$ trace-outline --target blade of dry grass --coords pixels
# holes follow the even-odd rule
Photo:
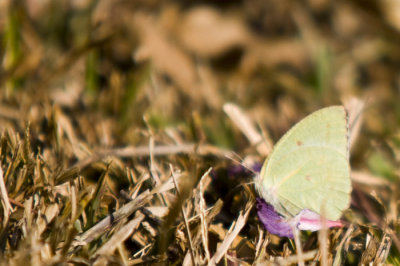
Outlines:
[[[182,182],[176,182],[180,184],[180,192],[178,196],[177,194],[176,200],[172,201],[169,207],[169,212],[164,220],[160,230],[160,235],[158,241],[159,250],[158,251],[160,255],[165,255],[168,248],[170,239],[172,239],[173,231],[170,229],[173,228],[175,222],[179,217],[182,211],[182,207],[186,204],[192,192],[194,186],[197,179],[188,173],[185,173],[179,176]]]
[[[9,218],[9,216],[13,211],[13,209],[10,203],[8,196],[7,189],[4,182],[3,174],[4,173],[0,165],[0,185],[1,199],[4,210],[4,215],[3,226],[6,224]]]
[[[296,248],[297,264],[301,266],[304,266],[304,256],[301,242],[300,237],[300,231],[296,227],[292,226],[292,229],[294,233],[294,239]]]
[[[353,233],[355,229],[353,225],[349,225],[351,226],[346,230],[346,232],[344,236],[341,240],[338,246],[337,245],[335,260],[334,258],[333,265],[343,265],[342,259],[343,261],[342,252],[342,251],[345,246],[351,238],[351,236]]]
[[[276,258],[276,262],[277,261],[279,265],[287,265],[300,264],[299,262],[299,258],[298,254],[294,254],[284,258]],[[313,251],[309,251],[302,253],[301,259],[303,262],[306,261],[312,260],[317,255],[318,251],[319,250],[311,250]]]
[[[349,134],[350,150],[352,149],[351,148],[354,144],[360,133],[361,126],[363,122],[363,113],[365,105],[364,101],[360,99],[353,97],[350,98],[346,100],[345,100],[344,104],[349,116]]]
[[[105,149],[100,149],[98,152],[91,155],[86,158],[81,160],[74,165],[74,167],[78,167],[79,169],[83,169],[94,162],[99,161],[105,158],[110,156],[114,156],[122,158],[143,157],[150,156],[151,152],[154,156],[160,156],[180,154],[189,154],[210,155],[214,155],[220,157],[232,157],[235,155],[232,151],[224,149],[211,145],[204,144],[202,145],[187,143],[188,144],[174,145],[158,145],[153,147],[151,151],[149,146],[142,146],[136,147],[128,146],[123,148]]]
[[[154,156],[154,148],[155,146],[153,137],[150,137],[149,143],[149,147],[150,167],[150,172],[156,184],[156,185],[160,185],[161,183],[156,166]],[[164,199],[163,199],[164,201],[166,200]]]
[[[255,261],[257,261],[260,257],[260,256],[263,252],[265,247],[264,246],[266,242],[269,242],[265,239],[264,238],[264,233],[265,231],[259,227],[258,228],[258,238],[255,251]]]
[[[322,226],[321,230],[318,232],[319,248],[321,252],[321,258],[320,262],[322,266],[327,266],[328,264],[328,256],[329,250],[328,252],[329,245],[328,234],[328,230],[326,222],[326,220],[321,214],[321,218],[320,216]]]
[[[204,192],[203,187],[203,183],[211,171],[212,168],[208,168],[210,169],[201,177],[199,184],[199,205],[200,211],[199,209],[200,215],[201,225],[201,233],[206,262],[210,262],[210,254],[208,244],[208,224],[205,217],[206,216],[205,207],[205,201],[203,195]]]
[[[45,213],[41,216],[40,217],[37,222],[38,230],[38,235],[40,236],[44,231],[47,228],[48,224],[52,222],[55,217],[59,214],[59,205],[57,204],[51,204],[46,207]]]
[[[69,184],[70,193],[71,197],[71,218],[73,221],[76,216],[77,212],[77,189],[75,185],[75,182],[71,181]]]
[[[122,244],[137,228],[146,216],[140,213],[136,216],[136,217],[126,224],[115,233],[113,235],[100,249],[98,249],[94,256],[101,255],[109,255],[113,254],[120,244]]]
[[[236,105],[232,103],[226,103],[223,107],[225,112],[236,126],[238,127],[247,138],[251,144],[257,147],[257,150],[260,154],[265,156],[269,154],[271,150],[273,145],[271,139],[264,139],[261,134],[259,134],[254,125],[248,116],[244,114],[244,112]]]
[[[377,252],[377,254],[374,261],[374,265],[381,265],[385,264],[387,258],[389,254],[392,243],[392,241],[391,232],[389,235],[386,231],[385,234],[383,236]]]
[[[182,217],[183,217],[185,225],[185,230],[186,236],[188,240],[189,244],[189,249],[191,257],[192,263],[192,265],[196,265],[195,263],[195,259],[193,243],[191,234],[187,217],[186,213],[184,209],[184,205],[182,205],[181,208]],[[177,192],[178,197],[182,197],[176,181],[175,176],[174,170],[172,164],[170,164],[170,169],[173,182],[174,182],[175,188]],[[206,175],[211,171],[211,167],[206,174]]]
[[[349,144],[350,142],[349,149],[353,146],[356,141],[356,140],[359,135],[363,121],[363,114],[365,106],[365,102],[362,100],[355,97],[351,97],[343,100],[344,104],[349,116],[348,118],[349,122]]]
[[[371,187],[388,187],[392,185],[391,182],[384,178],[385,177],[376,176],[372,174],[362,171],[353,170],[352,172],[351,170],[351,180],[354,182]]]
[[[151,198],[154,195],[148,191],[141,194],[136,198],[130,202],[126,204],[112,214],[108,216],[99,222],[80,236],[73,242],[72,247],[74,247],[88,244],[96,238],[108,230],[109,230],[113,223],[120,221],[122,219],[127,217],[140,208],[146,204]]]
[[[209,265],[214,265],[218,263],[227,251],[235,238],[240,232],[246,223],[251,210],[254,203],[253,201],[249,201],[246,206],[245,208],[244,215],[242,211],[241,211],[237,219],[232,225],[229,232],[223,241],[218,247],[216,252],[209,262]]]
[[[197,254],[204,252],[205,258],[198,257],[197,263],[204,264],[210,261],[209,243],[208,240],[209,227],[208,225],[220,211],[222,207],[223,203],[220,199],[210,208],[206,210],[203,195],[205,188],[210,184],[210,180],[209,175],[211,167],[201,178],[196,189],[195,196],[195,202],[194,209],[198,214],[189,219],[189,222],[195,222],[200,216],[199,230],[191,230],[195,232],[193,238],[193,246],[198,250]],[[192,260],[189,252],[187,252],[183,261],[182,265],[188,265],[192,264]],[[200,241],[202,241],[203,250],[200,252]]]

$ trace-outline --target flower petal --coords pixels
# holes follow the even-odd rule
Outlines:
[[[290,223],[284,219],[274,210],[273,206],[267,203],[261,198],[257,198],[256,201],[257,213],[260,220],[264,225],[265,228],[272,234],[277,235],[283,237],[293,238],[293,231]]]
[[[315,231],[321,230],[323,225],[321,216],[318,214],[308,209],[304,209],[297,215],[293,218],[289,220],[285,219],[281,216],[275,211],[273,206],[265,202],[265,200],[261,198],[257,198],[256,201],[257,213],[260,220],[264,225],[265,228],[272,234],[277,235],[283,237],[293,238],[294,237],[292,228],[295,227],[300,230],[304,230]],[[325,223],[327,228],[336,227],[341,227],[344,225],[339,221],[326,220]]]
[[[322,229],[322,217],[318,214],[310,210],[306,209],[304,209],[294,218],[297,219],[297,228],[301,230],[317,231]],[[327,228],[336,227],[341,227],[343,226],[341,222],[339,221],[326,220],[325,222]]]

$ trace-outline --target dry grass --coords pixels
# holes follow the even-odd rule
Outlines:
[[[283,0],[259,1],[180,2],[176,1],[71,1],[15,1],[0,1],[1,62],[0,77],[0,263],[6,265],[49,265],[53,264],[102,265],[168,264],[179,265],[249,265],[256,264],[285,265],[298,263],[330,265],[383,264],[400,265],[399,213],[400,135],[400,97],[399,8],[394,1],[343,1],[313,0],[297,2]],[[345,227],[316,233],[302,232],[297,242],[271,235],[260,225],[253,207],[255,194],[252,184],[253,173],[238,165],[237,160],[250,168],[258,168],[278,138],[306,114],[325,106],[344,103],[352,113],[351,157],[353,188],[352,205],[344,214]]]

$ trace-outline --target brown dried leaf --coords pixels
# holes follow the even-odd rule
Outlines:
[[[136,217],[126,224],[115,233],[114,234],[100,249],[99,248],[95,254],[96,255],[110,255],[117,249],[119,245],[127,239],[129,238],[129,237],[136,229],[140,224],[144,218],[145,217],[143,214],[139,213]]]
[[[162,29],[159,28],[157,23],[154,18],[142,13],[138,13],[133,16],[132,24],[136,27],[140,40],[141,48],[136,52],[135,59],[139,61],[149,58],[153,64],[155,69],[169,75],[177,84],[181,88],[185,89],[185,91],[191,91],[197,80],[193,63],[189,57],[166,37]]]
[[[243,22],[237,18],[228,16],[218,12],[214,9],[206,7],[201,7],[199,8],[195,8],[184,14],[178,26],[178,36],[186,48],[195,53],[203,57],[212,57],[220,55],[233,48],[238,47],[243,47],[248,41],[251,36]]]

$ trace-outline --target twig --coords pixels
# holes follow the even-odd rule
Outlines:
[[[320,216],[321,220],[322,227],[318,234],[319,238],[319,242],[321,253],[321,261],[320,265],[323,266],[327,266],[328,264],[328,230],[326,222],[326,220],[322,215]]]
[[[82,169],[86,167],[92,163],[96,161],[101,160],[109,156],[114,156],[122,158],[142,157],[149,156],[150,152],[152,152],[153,156],[161,156],[179,154],[189,154],[210,155],[214,155],[220,157],[232,157],[233,155],[232,151],[227,150],[211,145],[199,145],[191,143],[179,145],[159,145],[153,147],[152,151],[150,150],[149,146],[140,146],[136,147],[130,146],[122,148],[107,149],[103,149],[84,159],[75,164],[73,167],[78,167]]]
[[[300,238],[300,231],[295,227],[293,227],[294,237],[297,252],[298,264],[298,265],[302,266],[306,265],[304,263],[304,260],[302,248]]]
[[[153,193],[147,192],[148,193],[143,193],[139,196],[133,200],[121,207],[121,208],[105,218],[88,230],[76,239],[72,245],[72,247],[80,246],[81,245],[85,245],[89,243],[109,229],[112,224],[132,214],[136,210],[142,207],[153,195]]]
[[[118,246],[120,244],[128,238],[135,230],[140,224],[144,218],[145,216],[144,214],[140,213],[140,214],[121,228],[94,254],[97,255],[111,255]]]
[[[10,213],[13,212],[13,209],[10,203],[8,196],[7,190],[4,182],[3,173],[1,166],[0,165],[0,186],[1,198],[4,209],[4,215],[5,217],[4,222],[7,223],[9,216]]]
[[[195,263],[195,259],[193,245],[192,239],[189,226],[188,220],[186,214],[184,210],[184,204],[182,204],[181,208],[181,212],[184,220],[186,231],[185,230],[189,243],[189,247],[192,261],[192,265],[196,265]],[[174,183],[178,196],[179,197],[181,197],[181,193],[180,192],[177,184],[176,181],[172,164],[169,164],[171,172],[172,179]]]
[[[271,150],[272,145],[272,141],[263,139],[262,135],[258,133],[255,127],[250,119],[244,113],[238,106],[232,103],[226,103],[223,108],[225,112],[233,122],[242,132],[247,138],[252,145],[256,145],[258,152],[263,155],[268,155]]]
[[[254,204],[253,200],[246,205],[245,213],[240,212],[238,219],[233,223],[230,231],[223,241],[222,242],[214,255],[211,259],[209,263],[209,265],[216,265],[227,251],[235,238],[239,233],[246,223],[247,220],[251,209]]]
[[[208,245],[208,225],[206,221],[205,214],[205,203],[203,195],[203,179],[207,176],[208,176],[212,169],[213,168],[209,168],[207,172],[201,177],[199,184],[199,193],[200,213],[200,217],[201,223],[203,226],[201,227],[202,239],[205,253],[207,262],[211,261],[210,260],[210,255]]]

